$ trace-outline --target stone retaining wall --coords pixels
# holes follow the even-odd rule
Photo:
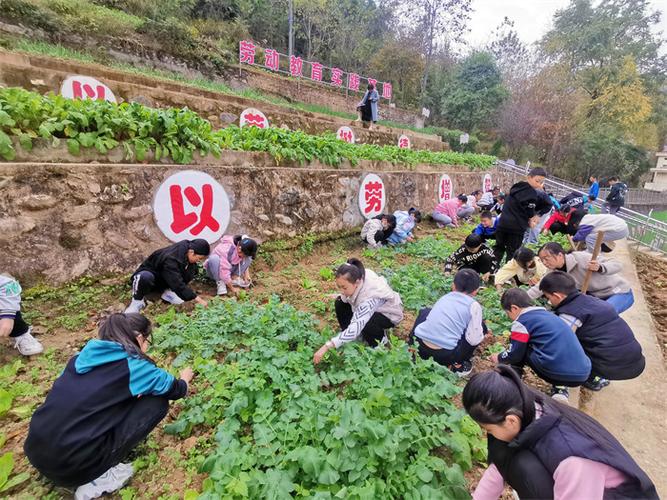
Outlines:
[[[2,163],[0,167],[0,240],[1,270],[11,272],[28,283],[43,279],[49,282],[63,282],[88,273],[95,274],[132,271],[141,259],[153,250],[169,243],[154,222],[152,204],[156,189],[168,176],[180,170],[194,169],[208,173],[224,187],[230,199],[231,215],[228,233],[249,233],[261,241],[291,237],[304,233],[336,231],[361,225],[363,220],[358,207],[359,186],[366,172],[354,169],[300,168],[206,165],[184,167],[169,165]],[[480,187],[484,173],[467,171],[454,167],[437,171],[419,167],[416,171],[375,171],[384,181],[387,194],[385,213],[415,205],[428,214],[437,202],[436,186],[442,173],[447,173],[452,179],[455,192],[469,192]],[[494,183],[506,185],[505,175],[491,170]]]

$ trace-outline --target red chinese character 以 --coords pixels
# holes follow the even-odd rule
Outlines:
[[[373,87],[377,88],[377,80],[372,78],[368,78],[368,84],[373,85]]]
[[[311,65],[311,79],[317,81],[321,81],[322,79],[322,73],[323,65],[320,63],[316,62],[312,62]]]
[[[299,57],[292,55],[290,58],[290,74],[293,76],[302,76],[302,72],[303,60]]]
[[[212,216],[213,206],[213,187],[209,184],[202,185],[202,196],[200,196],[196,189],[190,186],[183,189],[178,185],[172,185],[169,189],[171,204],[173,221],[170,226],[174,233],[179,234],[189,228],[189,232],[194,236],[199,235],[205,228],[209,228],[214,232],[220,230],[220,223]],[[199,214],[193,212],[185,213],[183,194],[192,207],[201,207]]]
[[[364,185],[364,197],[366,204],[364,209],[364,213],[368,214],[375,211],[379,212],[382,208],[383,186],[381,182],[370,182]]]
[[[239,53],[240,63],[246,63],[252,65],[254,64],[255,54],[255,45],[250,41],[244,40],[240,42]]]
[[[382,91],[382,97],[387,99],[391,99],[392,97],[392,87],[391,83],[387,82],[384,82],[382,86],[383,90]]]
[[[334,86],[338,86],[339,87],[343,85],[343,81],[342,78],[343,72],[341,69],[337,68],[332,68],[331,71],[331,82]]]
[[[76,99],[84,99],[83,93],[85,93],[88,98],[92,99],[105,100],[105,87],[102,85],[97,85],[95,89],[88,84],[84,84],[82,85],[80,81],[74,80],[72,83],[73,97]]]
[[[359,90],[360,81],[360,77],[358,74],[354,73],[349,73],[348,78],[348,89],[357,91],[358,90]]]
[[[270,69],[277,71],[279,68],[279,54],[276,50],[272,49],[265,49],[265,66]]]

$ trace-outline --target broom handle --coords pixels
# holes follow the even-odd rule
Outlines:
[[[591,261],[597,260],[600,252],[603,241],[604,235],[604,231],[598,231],[591,259]],[[581,288],[581,293],[585,294],[587,292],[592,275],[592,271],[589,269],[586,274],[584,281]]]

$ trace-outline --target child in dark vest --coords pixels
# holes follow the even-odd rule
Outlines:
[[[494,252],[489,248],[483,244],[481,236],[474,234],[467,236],[462,246],[450,255],[446,260],[444,270],[446,275],[451,274],[454,270],[463,269],[472,269],[481,275],[484,280],[488,279],[491,274],[495,274],[497,267]]]
[[[151,322],[139,313],[113,314],[99,326],[99,339],[89,341],[80,352],[69,361],[61,375],[57,378],[45,401],[33,414],[24,448],[25,454],[34,467],[58,486],[77,487],[74,500],[89,500],[120,489],[133,475],[132,464],[121,463],[139,443],[144,440],[167,414],[170,400],[184,398],[194,374],[190,368],[183,369],[178,379],[158,367],[146,353],[151,333]]]
[[[577,289],[575,279],[561,271],[553,271],[545,276],[539,284],[540,289],[555,308],[554,312],[575,332],[592,364],[591,375],[583,386],[596,392],[609,384],[609,380],[627,380],[639,376],[645,368],[645,361],[641,348],[628,324],[616,312],[613,306],[607,302],[592,296],[580,293]]]
[[[217,295],[225,295],[229,292],[235,294],[241,289],[249,287],[252,282],[249,269],[256,255],[258,246],[256,241],[245,235],[226,235],[221,238],[220,242],[214,249],[204,264],[207,275],[217,283]]]
[[[526,386],[511,367],[499,365],[496,369],[474,375],[464,389],[462,399],[465,410],[488,433],[488,466],[473,495],[474,500],[498,500],[502,494],[505,482],[515,489],[520,498],[545,498],[593,500],[629,498],[658,499],[657,490],[649,478],[617,440],[599,423],[581,411],[559,403]]]
[[[478,293],[480,282],[479,274],[471,269],[462,269],[456,273],[451,292],[441,297],[432,308],[423,308],[417,317],[410,336],[410,345],[417,343],[419,356],[423,359],[432,359],[439,364],[446,366],[459,377],[467,377],[473,369],[471,359],[475,349],[481,342],[486,332],[481,305],[474,298]]]
[[[506,290],[501,298],[501,306],[513,323],[511,328],[510,347],[502,353],[492,355],[491,360],[497,363],[511,365],[521,374],[525,365],[529,365],[537,375],[552,385],[552,396],[563,401],[567,401],[569,394],[567,387],[578,386],[587,381],[591,371],[591,361],[586,355],[577,337],[559,317],[541,307],[535,307],[527,293],[519,288]]]
[[[197,272],[197,264],[204,261],[210,252],[210,245],[206,240],[202,239],[180,241],[165,248],[156,250],[143,262],[131,277],[132,295],[132,301],[125,311],[127,313],[138,313],[146,306],[145,297],[152,293],[160,293],[162,300],[172,304],[179,304],[193,300],[204,307],[208,305],[207,301],[198,296],[188,285]]]

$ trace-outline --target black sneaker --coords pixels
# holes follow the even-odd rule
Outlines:
[[[596,376],[584,382],[583,387],[592,391],[599,391],[610,384],[610,380],[597,376]]]
[[[450,370],[460,378],[466,378],[471,374],[472,370],[472,361],[464,361],[460,363],[455,363],[450,366]]]
[[[551,395],[553,399],[566,404],[569,402],[569,391],[567,387],[563,386],[552,386]]]

